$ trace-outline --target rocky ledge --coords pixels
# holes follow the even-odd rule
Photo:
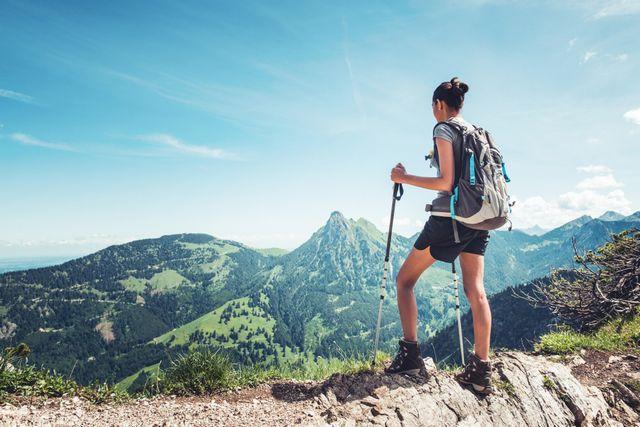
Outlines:
[[[134,400],[118,404],[93,405],[78,398],[52,399],[36,402],[17,402],[0,407],[0,425],[215,425],[219,426],[255,425],[325,425],[346,426],[363,425],[410,426],[638,426],[640,406],[635,404],[634,397],[617,399],[609,395],[610,389],[579,381],[572,373],[571,364],[585,372],[588,366],[598,367],[582,360],[578,364],[569,361],[568,365],[543,357],[514,352],[503,352],[494,357],[496,392],[489,396],[480,396],[456,382],[451,372],[437,371],[429,359],[429,378],[398,375],[388,376],[375,373],[364,373],[353,375],[336,375],[323,382],[277,382],[214,396],[185,398],[167,397]],[[638,366],[627,362],[620,362],[634,372]],[[605,361],[607,367],[613,371],[616,364]]]
[[[428,379],[400,376],[385,376],[370,374],[351,376],[336,375],[324,383],[322,393],[316,398],[326,408],[322,414],[328,422],[337,425],[435,426],[614,426],[624,425],[612,417],[610,407],[598,387],[582,385],[572,374],[570,368],[562,364],[553,362],[541,356],[533,356],[515,352],[506,352],[498,355],[494,360],[496,393],[488,396],[480,396],[455,381],[452,375],[445,372],[436,372],[432,362]]]

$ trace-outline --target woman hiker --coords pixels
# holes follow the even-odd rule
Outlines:
[[[489,239],[488,231],[471,229],[458,222],[459,243],[455,243],[451,218],[431,215],[397,275],[397,299],[404,337],[399,342],[399,350],[393,362],[384,372],[391,373],[415,373],[424,370],[424,363],[421,357],[417,339],[417,309],[414,287],[421,274],[437,260],[451,264],[459,255],[465,294],[469,301],[473,317],[474,341],[474,351],[463,371],[455,377],[461,382],[473,385],[475,390],[484,393],[491,393],[491,375],[492,369],[489,357],[491,322],[491,313],[483,285],[484,255]],[[438,197],[448,197],[451,193],[456,175],[454,159],[459,159],[462,135],[450,126],[441,123],[434,128],[433,134],[437,155],[432,158],[432,165],[437,168],[438,177],[424,177],[408,174],[400,162],[391,171],[391,180],[396,183],[405,184],[438,191]],[[434,90],[432,100],[433,114],[437,122],[452,122],[466,129],[473,126],[460,116],[465,95],[470,87],[456,78],[442,83]]]

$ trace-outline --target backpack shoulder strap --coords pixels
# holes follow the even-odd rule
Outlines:
[[[454,187],[457,186],[460,178],[464,153],[465,139],[465,134],[469,133],[466,132],[464,127],[454,122],[446,121],[440,121],[434,126],[433,131],[435,132],[436,127],[441,124],[446,125],[453,129],[461,136],[462,140],[462,145],[457,157],[454,157]],[[439,162],[438,149],[437,151],[436,139],[437,138],[433,137],[433,156],[437,162]],[[474,130],[478,128],[473,124]]]

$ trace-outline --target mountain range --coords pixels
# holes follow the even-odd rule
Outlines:
[[[623,221],[625,220],[630,221],[634,221],[638,220],[632,216],[625,217],[625,215],[619,213],[614,211],[607,211],[601,215],[596,218],[603,221]],[[527,228],[518,229],[526,234],[539,236],[549,231],[549,229],[545,229],[537,224]],[[592,217],[586,216],[587,219]]]
[[[167,361],[176,354],[201,345],[219,348],[240,363],[280,364],[301,359],[370,352],[386,239],[386,235],[365,219],[349,219],[334,211],[326,222],[307,241],[293,251],[257,250],[237,242],[202,234],[177,234],[116,245],[60,265],[0,274],[0,342],[5,345],[26,342],[32,349],[32,360],[87,383],[94,380],[133,383],[151,367]],[[485,286],[489,295],[549,274],[552,269],[572,265],[574,240],[579,251],[593,249],[606,241],[609,235],[640,223],[640,211],[630,216],[581,217],[536,237],[520,231],[492,231],[486,258]],[[416,287],[421,340],[432,338],[454,318],[450,265],[438,262],[423,275]],[[400,332],[393,282],[389,280],[389,296],[383,308],[382,348],[390,352]],[[417,237],[392,236],[392,271],[396,273]]]

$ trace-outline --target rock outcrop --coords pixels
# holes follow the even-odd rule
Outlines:
[[[572,375],[569,368],[559,363],[554,363],[541,356],[532,356],[514,352],[507,352],[499,355],[495,360],[495,376],[496,393],[485,397],[479,396],[456,382],[450,374],[430,369],[430,379],[368,374],[352,376],[336,375],[324,383],[322,393],[315,398],[325,408],[322,414],[329,423],[336,425],[433,426],[615,426],[623,425],[612,417],[607,403],[598,387],[585,387]]]

